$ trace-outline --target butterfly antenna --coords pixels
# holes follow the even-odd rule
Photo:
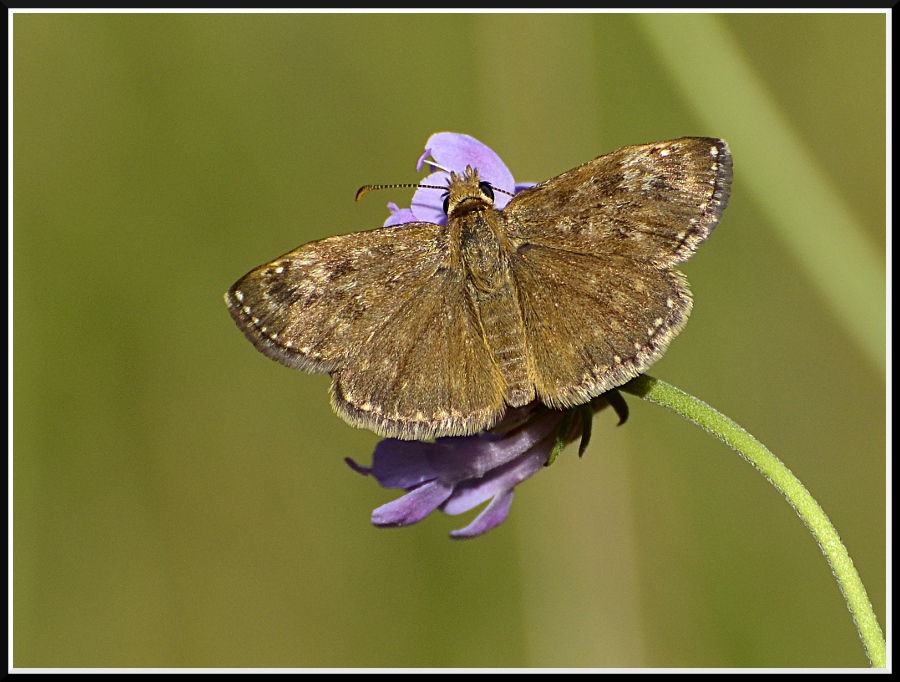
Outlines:
[[[384,189],[397,188],[409,188],[413,187],[418,188],[434,189],[443,191],[447,191],[447,187],[436,186],[413,183],[404,183],[402,184],[367,185],[359,189],[356,195],[356,201],[359,201],[363,196],[371,191]]]

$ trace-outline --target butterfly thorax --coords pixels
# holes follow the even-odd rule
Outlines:
[[[507,285],[509,276],[506,264],[509,247],[499,215],[494,209],[492,197],[485,193],[477,171],[468,166],[463,176],[452,172],[447,196],[448,220],[451,242],[458,250],[458,256],[467,272],[469,279],[479,296],[494,294]]]
[[[500,239],[494,228],[498,220],[492,208],[486,207],[485,211],[476,206],[475,209],[468,211],[455,222],[459,227],[459,247],[461,259],[468,273],[471,283],[480,295],[489,295],[495,293],[506,285],[508,278],[508,272],[505,266],[506,255],[502,252]]]

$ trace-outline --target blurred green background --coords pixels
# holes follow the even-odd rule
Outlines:
[[[475,541],[451,542],[447,533],[471,520],[435,514],[413,528],[382,530],[369,526],[370,510],[396,496],[346,468],[344,456],[367,463],[378,437],[346,425],[329,410],[327,376],[296,373],[261,356],[235,327],[221,298],[243,273],[309,240],[380,226],[389,200],[404,204],[412,190],[394,190],[353,202],[362,184],[416,181],[414,165],[430,133],[445,130],[470,133],[497,151],[519,180],[540,181],[621,146],[691,135],[721,136],[731,143],[736,171],[731,202],[715,234],[686,267],[696,299],[692,321],[651,373],[713,404],[767,444],[810,489],[842,534],[884,627],[886,574],[885,321],[885,16],[881,14],[673,16],[585,15],[14,15],[13,20],[14,666],[865,666],[867,662],[835,582],[811,535],[773,488],[731,450],[670,413],[630,397],[631,420],[619,429],[612,414],[598,415],[592,446],[581,461],[568,449],[553,466],[520,486],[507,523]]]

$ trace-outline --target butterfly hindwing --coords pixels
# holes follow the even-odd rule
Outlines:
[[[646,369],[662,355],[672,338],[683,328],[691,308],[691,298],[686,282],[680,274],[662,270],[616,256],[595,256],[541,246],[531,246],[513,258],[511,272],[517,287],[530,376],[539,400],[553,407],[573,407],[626,382]]]

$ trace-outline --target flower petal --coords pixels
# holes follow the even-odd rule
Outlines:
[[[401,224],[420,221],[418,219],[410,208],[399,208],[398,205],[393,202],[389,202],[387,206],[391,213],[382,226],[386,227]]]
[[[461,529],[451,531],[450,536],[455,539],[462,539],[475,537],[490,530],[503,522],[508,515],[514,494],[512,489],[500,495],[496,496],[474,520],[467,526]]]
[[[457,133],[442,132],[431,135],[425,146],[432,159],[446,169],[461,173],[465,171],[466,166],[471,166],[478,170],[481,180],[488,182],[495,188],[514,194],[516,188],[514,178],[499,156],[489,147],[471,136]],[[508,195],[498,193],[495,197],[495,208],[502,209],[511,200]],[[419,160],[418,169],[421,169],[425,156]]]
[[[453,493],[441,508],[446,514],[455,515],[469,511],[486,500],[512,490],[517,485],[539,471],[547,460],[556,438],[548,437],[515,460],[491,472],[480,479],[473,479],[465,481],[456,486]]]
[[[445,189],[420,188],[415,191],[411,201],[411,210],[418,220],[444,225],[447,221],[447,216],[443,209]],[[449,174],[443,171],[438,171],[427,176],[421,180],[420,184],[447,188],[449,184]]]
[[[389,488],[410,489],[439,477],[439,472],[432,464],[430,456],[432,451],[442,449],[434,443],[387,438],[378,443],[373,454],[373,462],[370,470],[382,487]]]
[[[418,522],[440,506],[452,494],[452,487],[445,485],[439,481],[430,481],[399,498],[379,507],[373,511],[371,519],[372,524],[378,526],[404,526]]]
[[[516,430],[498,439],[489,434],[466,437],[454,437],[437,439],[436,443],[447,449],[430,449],[427,456],[434,470],[438,471],[443,480],[463,481],[469,479],[478,479],[514,460],[543,440],[556,429],[562,419],[564,412],[546,409]]]
[[[426,142],[426,147],[424,151],[419,158],[417,162],[416,169],[417,171],[421,171],[422,167],[425,163],[427,158],[431,156],[431,151],[428,147]]]
[[[349,457],[344,458],[345,463],[352,468],[356,472],[366,476],[372,475],[372,468],[363,466],[356,463],[353,459]]]

